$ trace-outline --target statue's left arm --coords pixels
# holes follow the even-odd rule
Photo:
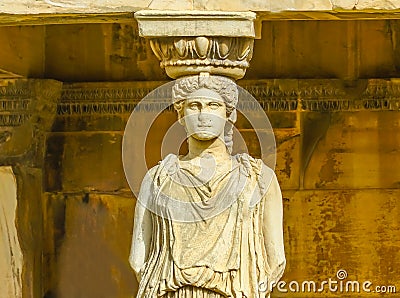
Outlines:
[[[277,283],[281,277],[285,268],[286,262],[284,249],[283,228],[283,210],[282,195],[275,173],[268,169],[272,175],[270,185],[264,197],[264,207],[263,230],[264,242],[267,254],[268,263],[272,272],[269,275],[269,283],[273,282]]]

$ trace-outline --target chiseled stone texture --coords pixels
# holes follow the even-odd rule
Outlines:
[[[113,1],[101,0],[18,0],[14,1],[10,0],[3,0],[0,6],[0,12],[12,14],[62,13],[93,13],[116,12],[125,12],[136,11],[142,9],[157,9],[162,10],[166,9],[181,10],[211,10],[234,11],[270,11],[274,12],[283,11],[326,11],[340,9],[344,9],[349,10],[353,9],[360,10],[370,9],[381,10],[392,10],[400,7],[400,1],[376,0],[320,0],[316,1],[288,0],[281,1],[271,0],[247,0],[243,1],[237,0],[232,1],[226,0],[196,0],[192,1],[188,0],[138,0],[134,1],[126,0],[117,0]]]
[[[48,189],[55,190],[61,189],[78,191],[84,188],[112,191],[127,187],[122,169],[121,150],[122,134],[113,132],[90,132],[86,133],[74,133],[67,136],[57,134],[48,138],[48,146],[47,161],[51,163],[45,166],[49,168],[47,178]],[[63,164],[60,169],[55,168],[53,162]]]
[[[326,115],[310,113],[304,115],[305,128],[304,135],[312,127],[321,127],[317,137],[304,146],[313,146],[312,154],[305,168],[304,188],[309,189],[320,188],[329,189],[348,188],[352,189],[367,188],[398,188],[400,184],[400,172],[395,165],[400,164],[400,156],[399,151],[400,137],[398,133],[400,124],[399,112],[365,111],[332,113]]]
[[[329,279],[338,280],[336,276],[337,271],[342,269],[347,271],[348,277],[344,281],[359,281],[361,286],[364,281],[372,281],[371,291],[378,285],[395,285],[398,293],[400,270],[400,210],[398,200],[400,193],[399,189],[386,189],[364,190],[333,190],[283,191],[284,203],[284,223],[285,247],[287,259],[287,268],[282,280],[288,282],[297,280],[300,284],[304,281],[314,281],[318,284]],[[339,292],[305,293],[289,293],[275,293],[277,297],[338,297]],[[340,294],[344,297],[382,297],[379,293],[364,293],[361,288],[360,293],[352,292]],[[393,297],[397,294],[386,294]]]

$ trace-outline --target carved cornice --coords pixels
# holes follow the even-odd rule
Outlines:
[[[130,114],[139,102],[152,91],[156,98],[171,98],[171,93],[164,94],[159,91],[153,91],[159,86],[166,82],[147,82],[143,83],[135,82],[130,83],[89,83],[83,86],[81,83],[77,84],[65,84],[61,94],[61,99],[57,107],[57,114],[60,116],[79,116],[102,115],[107,115]]]
[[[41,161],[44,144],[44,132],[49,131],[55,117],[57,102],[61,93],[62,84],[59,82],[48,80],[10,79],[5,80],[0,80],[0,165],[19,163],[26,157],[26,162],[34,165]]]
[[[383,80],[375,79],[370,79],[366,89],[362,97],[362,102],[358,104],[363,108],[371,110],[400,110],[400,79]]]
[[[242,81],[238,84],[242,87],[254,97],[260,104],[265,111],[296,111],[298,107],[299,101],[299,93],[297,88],[291,87],[283,89],[273,80],[255,80],[253,81]],[[246,104],[244,103],[242,108],[247,109]]]
[[[6,85],[0,86],[0,127],[14,127],[23,125],[31,116],[31,102],[33,97],[32,90],[28,88],[25,82],[12,81],[11,85],[7,79]]]
[[[255,97],[266,112],[284,111],[284,112],[307,111],[324,112],[370,110],[400,110],[400,81],[392,80],[366,80],[362,89],[356,92],[351,88],[344,87],[341,81],[337,80],[255,80],[253,81],[241,81],[240,85],[248,92]],[[126,83],[101,83],[82,85],[83,83],[66,85],[63,90],[61,100],[58,105],[57,112],[60,117],[78,116],[125,115],[129,115],[142,98],[164,82],[128,82]],[[169,102],[171,97],[170,90],[166,90],[162,93],[153,95],[165,102]],[[251,102],[242,101],[238,103],[242,109],[252,109]],[[148,110],[158,110],[159,106],[155,102],[147,106]]]

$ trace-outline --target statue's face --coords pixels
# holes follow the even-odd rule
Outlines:
[[[222,98],[215,92],[205,89],[199,89],[191,94],[185,101],[183,109],[183,123],[189,136],[202,141],[211,140],[219,137],[223,139],[224,133],[224,128],[227,120],[226,111],[226,106]]]

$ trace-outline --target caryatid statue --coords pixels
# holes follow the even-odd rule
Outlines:
[[[238,87],[232,79],[214,75],[194,75],[178,79],[172,89],[173,104],[178,114],[178,121],[186,129],[189,152],[186,156],[168,155],[159,164],[148,171],[142,183],[135,213],[130,263],[139,281],[138,298],[169,297],[235,297],[257,298],[269,296],[271,284],[278,281],[283,274],[285,263],[282,222],[282,198],[280,188],[273,170],[266,166],[263,162],[244,153],[232,155],[233,124],[236,120],[236,105],[238,101]]]

